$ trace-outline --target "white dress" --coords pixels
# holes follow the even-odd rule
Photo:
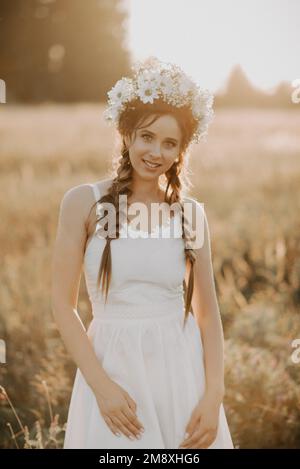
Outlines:
[[[105,449],[135,449],[139,448],[176,449],[183,440],[186,426],[193,410],[205,390],[205,376],[201,335],[193,315],[190,313],[184,330],[182,329],[184,316],[183,283],[185,272],[184,240],[174,236],[170,239],[149,237],[145,240],[142,236],[114,239],[111,243],[112,265],[112,277],[106,306],[96,285],[96,281],[105,242],[97,233],[97,228],[87,247],[84,257],[84,271],[87,288],[92,307],[93,317],[87,331],[97,355],[109,377],[123,387],[137,403],[137,415],[145,430],[141,438],[131,440],[123,434],[119,437],[113,434],[100,413],[96,399],[78,367],[76,374],[70,402],[64,444],[64,449],[74,448]],[[220,408],[218,433],[210,448],[234,448],[222,403]],[[91,184],[96,200],[100,199],[98,186]],[[171,220],[176,224],[178,217]]]

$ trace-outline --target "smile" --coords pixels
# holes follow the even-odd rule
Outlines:
[[[161,164],[151,163],[148,161],[143,159],[144,164],[145,163],[147,167],[152,168],[153,168],[153,169],[158,167],[162,165]]]

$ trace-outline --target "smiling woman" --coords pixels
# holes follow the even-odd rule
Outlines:
[[[146,123],[147,127],[142,130],[138,130],[136,137],[132,144],[128,137],[124,137],[126,147],[130,149],[130,159],[131,163],[137,170],[136,174],[138,175],[138,165],[142,162],[147,169],[153,172],[158,172],[159,168],[159,174],[164,174],[172,165],[178,155],[179,143],[182,137],[182,133],[180,127],[177,122],[176,118],[171,115],[161,115],[157,114],[155,118],[151,117]],[[143,183],[141,184],[142,179],[134,177],[134,182],[136,193],[147,189]],[[175,135],[177,138],[168,137],[168,135]],[[141,187],[136,187],[138,185]]]
[[[116,119],[123,145],[114,178],[91,185],[96,202],[92,205],[90,186],[84,185],[69,190],[62,201],[59,226],[53,265],[53,301],[55,317],[68,349],[78,366],[70,403],[64,448],[179,448],[233,448],[222,402],[224,393],[222,328],[213,279],[208,226],[202,204],[181,194],[185,184],[183,180],[187,166],[186,151],[190,143],[204,134],[210,117],[212,100],[208,94],[198,89],[176,66],[164,65],[152,59],[138,70],[135,83],[126,79],[109,92],[110,100],[107,117]],[[121,196],[127,196],[130,202],[140,202],[147,208],[161,201],[170,206],[177,202],[182,209],[180,216],[181,228],[180,236],[121,237],[123,227],[119,220]],[[87,331],[80,326],[76,310],[82,261],[84,266],[87,287],[93,311],[93,319]],[[197,213],[202,213],[204,224],[197,234],[204,239],[201,248],[192,243],[192,232],[198,230],[193,217],[186,223],[185,201],[189,201]],[[116,237],[110,230],[102,210],[104,203],[113,204],[116,215]]]

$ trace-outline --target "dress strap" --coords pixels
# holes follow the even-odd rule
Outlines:
[[[98,186],[95,184],[90,184],[93,190],[94,195],[96,202],[98,202],[100,198],[100,192]]]

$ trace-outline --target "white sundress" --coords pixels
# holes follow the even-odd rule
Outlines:
[[[131,440],[123,434],[119,437],[113,434],[100,413],[95,396],[85,380],[79,368],[77,369],[70,402],[63,449],[177,449],[184,438],[185,428],[195,407],[205,390],[205,374],[201,333],[191,312],[183,331],[184,305],[183,281],[185,273],[184,239],[175,236],[170,239],[135,236],[116,239],[111,241],[112,276],[106,305],[96,282],[105,240],[97,235],[97,227],[87,247],[84,257],[84,271],[87,288],[92,307],[93,318],[88,328],[87,333],[92,342],[95,352],[107,374],[127,391],[137,404],[137,415],[145,430],[140,439]],[[219,415],[219,424],[216,439],[209,448],[234,448],[224,410],[221,403]],[[91,184],[97,202],[100,198],[98,185]],[[179,222],[175,215],[171,223]]]

